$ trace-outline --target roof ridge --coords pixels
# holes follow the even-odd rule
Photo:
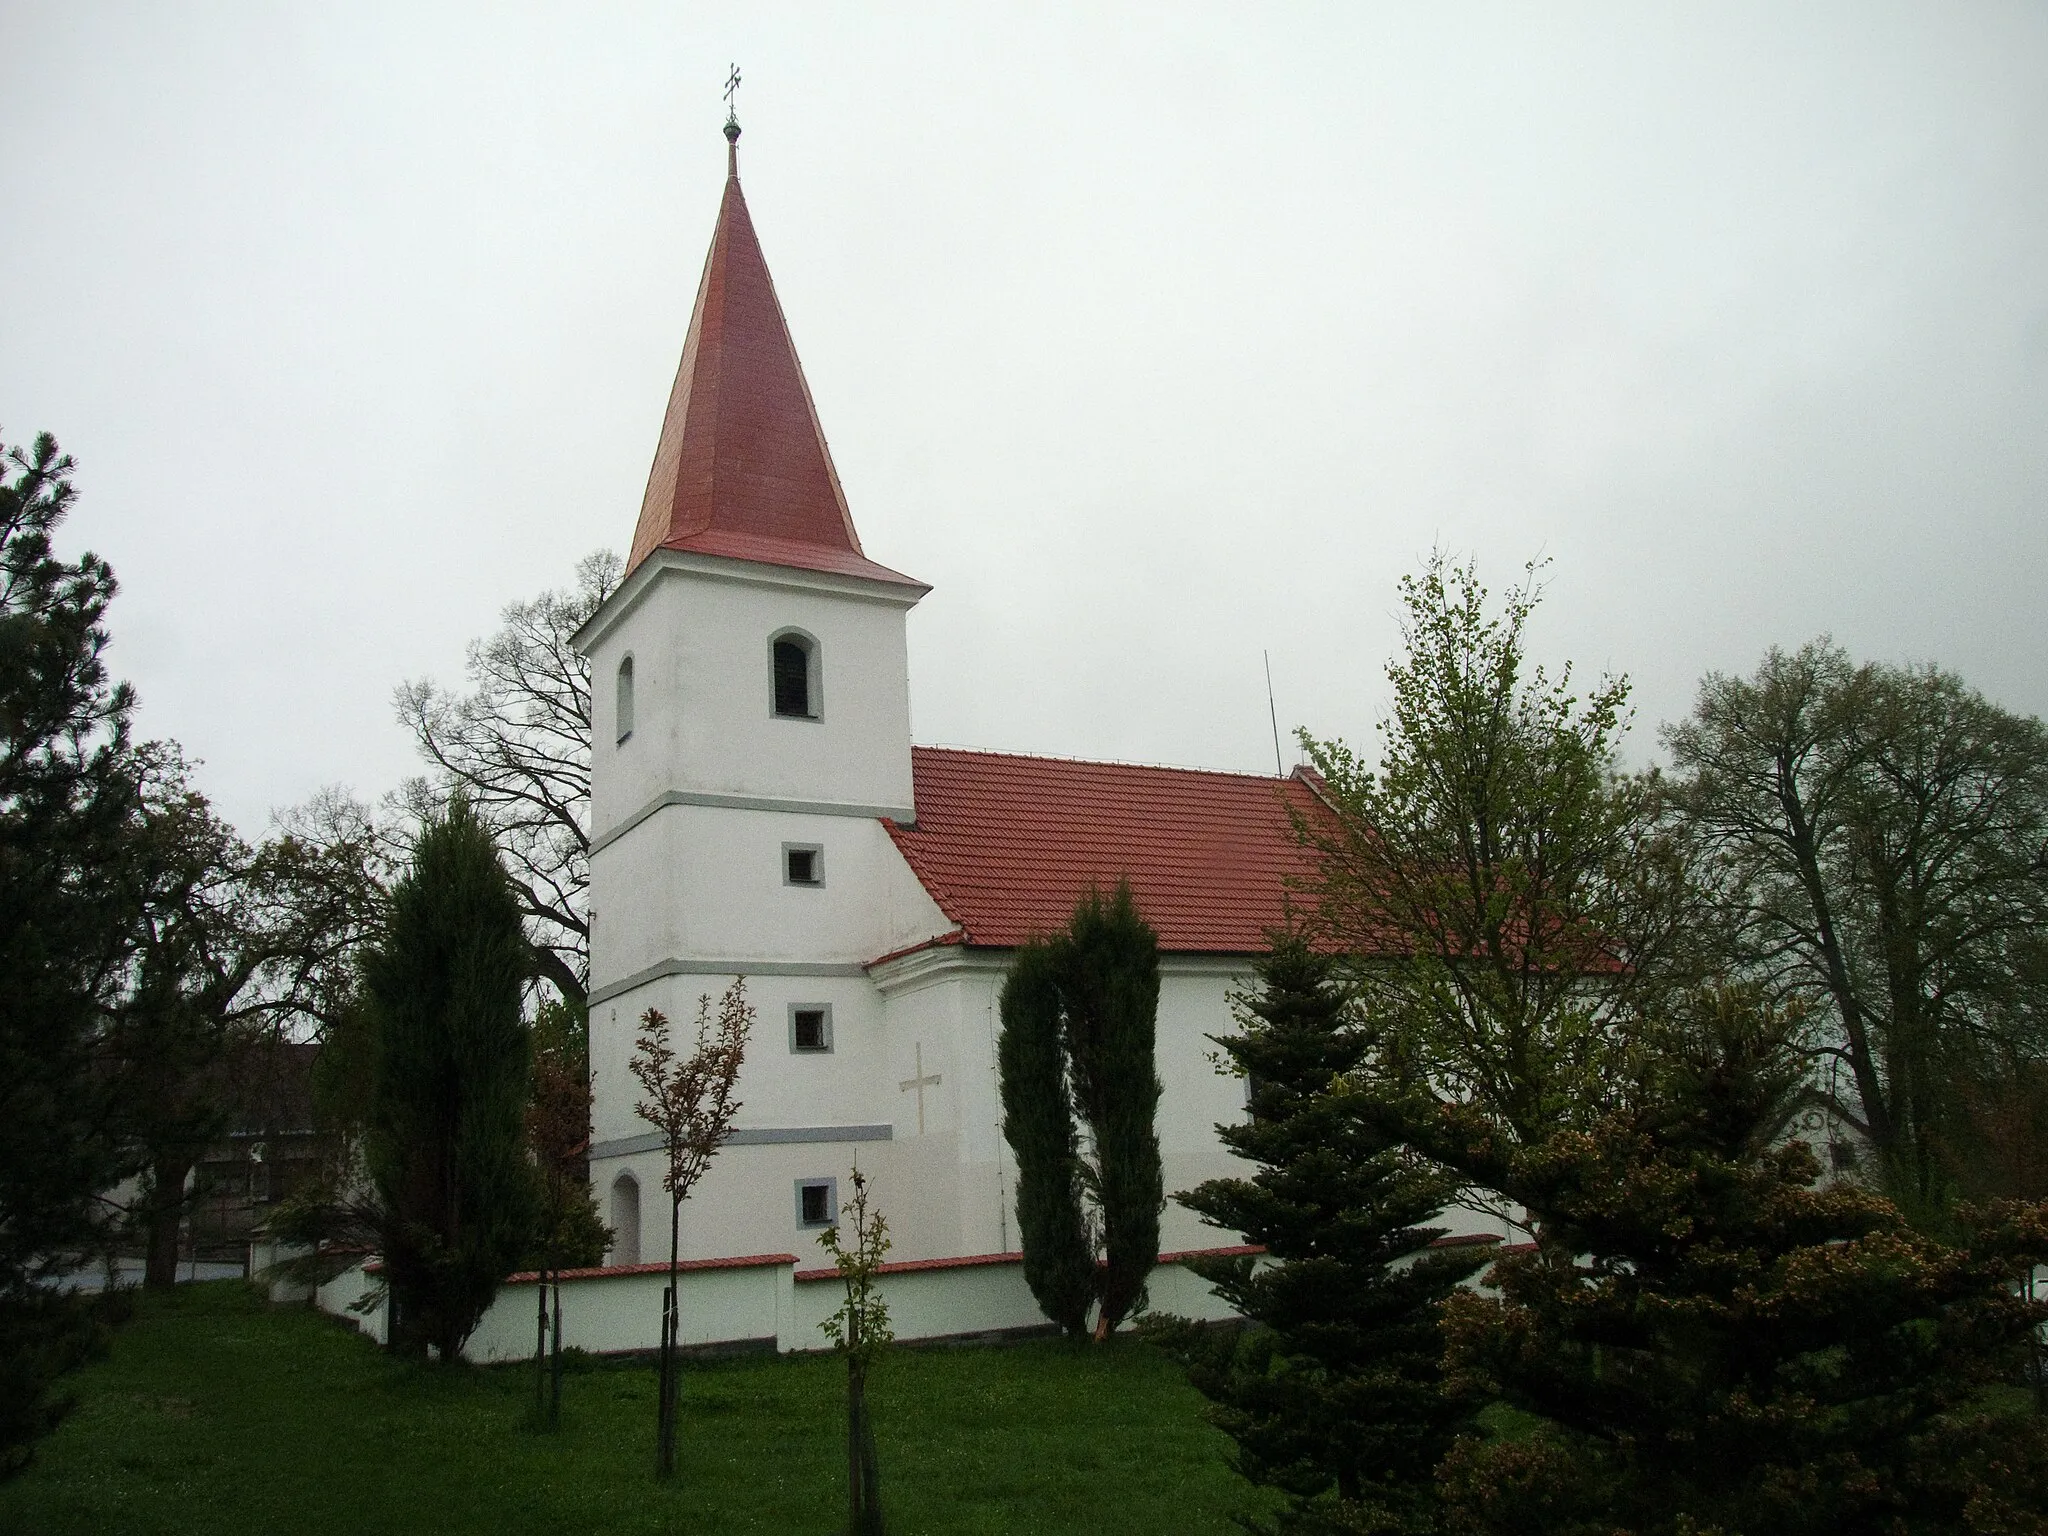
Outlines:
[[[1129,768],[1250,780],[1279,785],[1300,779],[1300,767],[1282,776],[1267,775],[1262,772],[1110,758],[1093,758],[946,743],[913,743],[913,750],[1090,766]]]

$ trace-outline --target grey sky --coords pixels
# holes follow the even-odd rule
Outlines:
[[[508,601],[566,581],[578,555],[628,541],[721,188],[720,80],[739,60],[747,195],[868,553],[936,586],[911,619],[914,725],[921,741],[1270,770],[1260,648],[1270,647],[1282,721],[1367,743],[1397,639],[1395,581],[1436,543],[1475,555],[1498,587],[1539,552],[1554,560],[1535,648],[1636,679],[1643,753],[1706,669],[1749,670],[1765,647],[1829,630],[1860,656],[1939,659],[2012,708],[2048,713],[2048,8],[1843,6],[887,8],[5,5],[0,113],[0,427],[11,442],[47,427],[81,460],[73,536],[116,564],[116,664],[143,692],[142,733],[177,737],[206,762],[201,782],[246,829],[326,782],[377,794],[412,767],[388,701],[402,677],[457,677],[463,647]]]

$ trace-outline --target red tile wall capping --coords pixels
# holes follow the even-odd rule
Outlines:
[[[728,178],[627,563],[628,572],[659,547],[923,586],[864,557],[735,172]]]
[[[1007,1252],[948,1258],[887,1262],[876,1267],[877,1274],[892,1274],[1022,1263],[1022,1252]],[[1255,1256],[1268,1252],[1263,1244],[1242,1244],[1231,1246],[1160,1253],[1157,1261],[1162,1267],[1177,1264],[1192,1258]],[[1500,1238],[1485,1233],[1437,1238],[1429,1246],[1433,1248],[1450,1248],[1501,1242]],[[794,1281],[809,1283],[840,1279],[836,1266],[795,1271]]]
[[[794,1265],[798,1258],[792,1254],[762,1254],[746,1256],[678,1261],[677,1270],[684,1272],[724,1269],[753,1268]],[[669,1266],[665,1261],[630,1265],[589,1267],[559,1271],[559,1278],[565,1281],[668,1273]],[[540,1278],[537,1272],[518,1272],[507,1277],[503,1284],[514,1285],[534,1283]]]
[[[1022,1252],[1006,1252],[948,1258],[886,1262],[877,1266],[875,1272],[884,1275],[1022,1263]],[[1168,1267],[1196,1257],[1229,1257],[1264,1254],[1266,1250],[1263,1245],[1238,1245],[1234,1246],[1161,1253],[1156,1263]],[[840,1279],[840,1273],[835,1266],[796,1271],[793,1278],[796,1282],[811,1283]],[[1105,1261],[1097,1260],[1098,1268],[1104,1267]]]
[[[1282,924],[1287,878],[1311,873],[1312,859],[1296,842],[1290,811],[1315,814],[1320,804],[1300,770],[1288,778],[918,747],[912,752],[916,823],[883,823],[919,879],[968,944],[1007,948],[1062,927],[1090,884],[1106,892],[1128,876],[1139,908],[1168,952],[1246,954],[1265,951],[1268,931]]]

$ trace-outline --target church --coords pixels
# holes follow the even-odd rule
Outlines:
[[[1291,817],[1314,804],[1309,781],[914,745],[905,628],[929,586],[871,558],[861,543],[749,214],[737,169],[738,125],[728,123],[728,175],[621,584],[576,637],[593,670],[590,1020],[594,1098],[590,1166],[595,1196],[614,1232],[613,1267],[667,1257],[668,1220],[660,1139],[634,1112],[640,1092],[628,1066],[646,1010],[667,1014],[687,1053],[700,999],[743,977],[756,1016],[740,1081],[736,1129],[681,1212],[681,1256],[699,1262],[815,1251],[856,1165],[872,1179],[899,1261],[962,1261],[1015,1253],[1014,1170],[1002,1130],[996,1064],[1000,990],[1018,944],[1064,926],[1082,893],[1127,879],[1163,951],[1156,1053],[1166,1191],[1245,1169],[1220,1146],[1213,1127],[1244,1114],[1245,1084],[1217,1069],[1210,1037],[1234,1028],[1229,999],[1281,917],[1285,879],[1306,869]],[[1168,1200],[1161,1246],[1180,1252],[1236,1243]]]

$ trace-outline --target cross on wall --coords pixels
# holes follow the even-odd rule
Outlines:
[[[936,1087],[942,1082],[942,1075],[937,1073],[925,1074],[922,1064],[922,1049],[920,1040],[915,1047],[916,1076],[900,1082],[898,1091],[916,1091],[918,1110],[918,1134],[923,1135],[926,1129],[924,1091],[927,1086]]]

